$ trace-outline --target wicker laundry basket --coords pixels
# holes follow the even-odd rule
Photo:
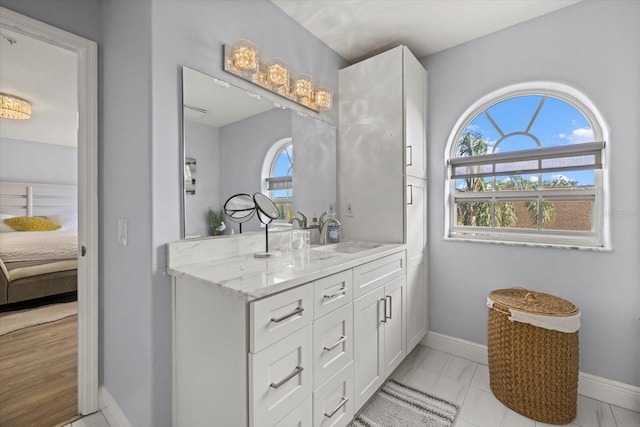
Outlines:
[[[491,390],[498,399],[508,407],[525,416],[548,424],[565,424],[575,420],[577,408],[578,364],[578,333],[580,317],[580,310],[570,302],[552,295],[534,292],[520,288],[493,290],[488,297],[489,314],[488,325],[488,358]]]

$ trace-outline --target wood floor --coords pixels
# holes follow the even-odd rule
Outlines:
[[[48,427],[65,424],[77,416],[77,314],[48,324],[33,326],[0,336],[0,426],[5,427]]]

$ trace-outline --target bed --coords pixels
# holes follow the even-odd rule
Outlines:
[[[77,187],[71,185],[6,182],[2,181],[0,185],[0,305],[8,304],[77,291]],[[12,217],[35,217],[46,218],[61,226],[57,231],[16,231],[6,225],[3,220]]]

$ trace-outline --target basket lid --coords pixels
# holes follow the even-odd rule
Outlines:
[[[539,292],[535,292],[522,288],[510,288],[506,289],[501,289],[490,292],[489,297],[492,301],[508,308],[511,308],[530,313],[554,316],[572,316],[578,314],[579,310],[575,305],[568,301],[553,295]]]

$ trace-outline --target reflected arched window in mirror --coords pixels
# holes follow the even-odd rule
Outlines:
[[[275,221],[285,224],[292,218],[293,184],[293,149],[292,138],[285,138],[275,143],[269,150],[265,158],[263,170],[263,192],[269,196],[277,206],[280,213],[279,218]]]

